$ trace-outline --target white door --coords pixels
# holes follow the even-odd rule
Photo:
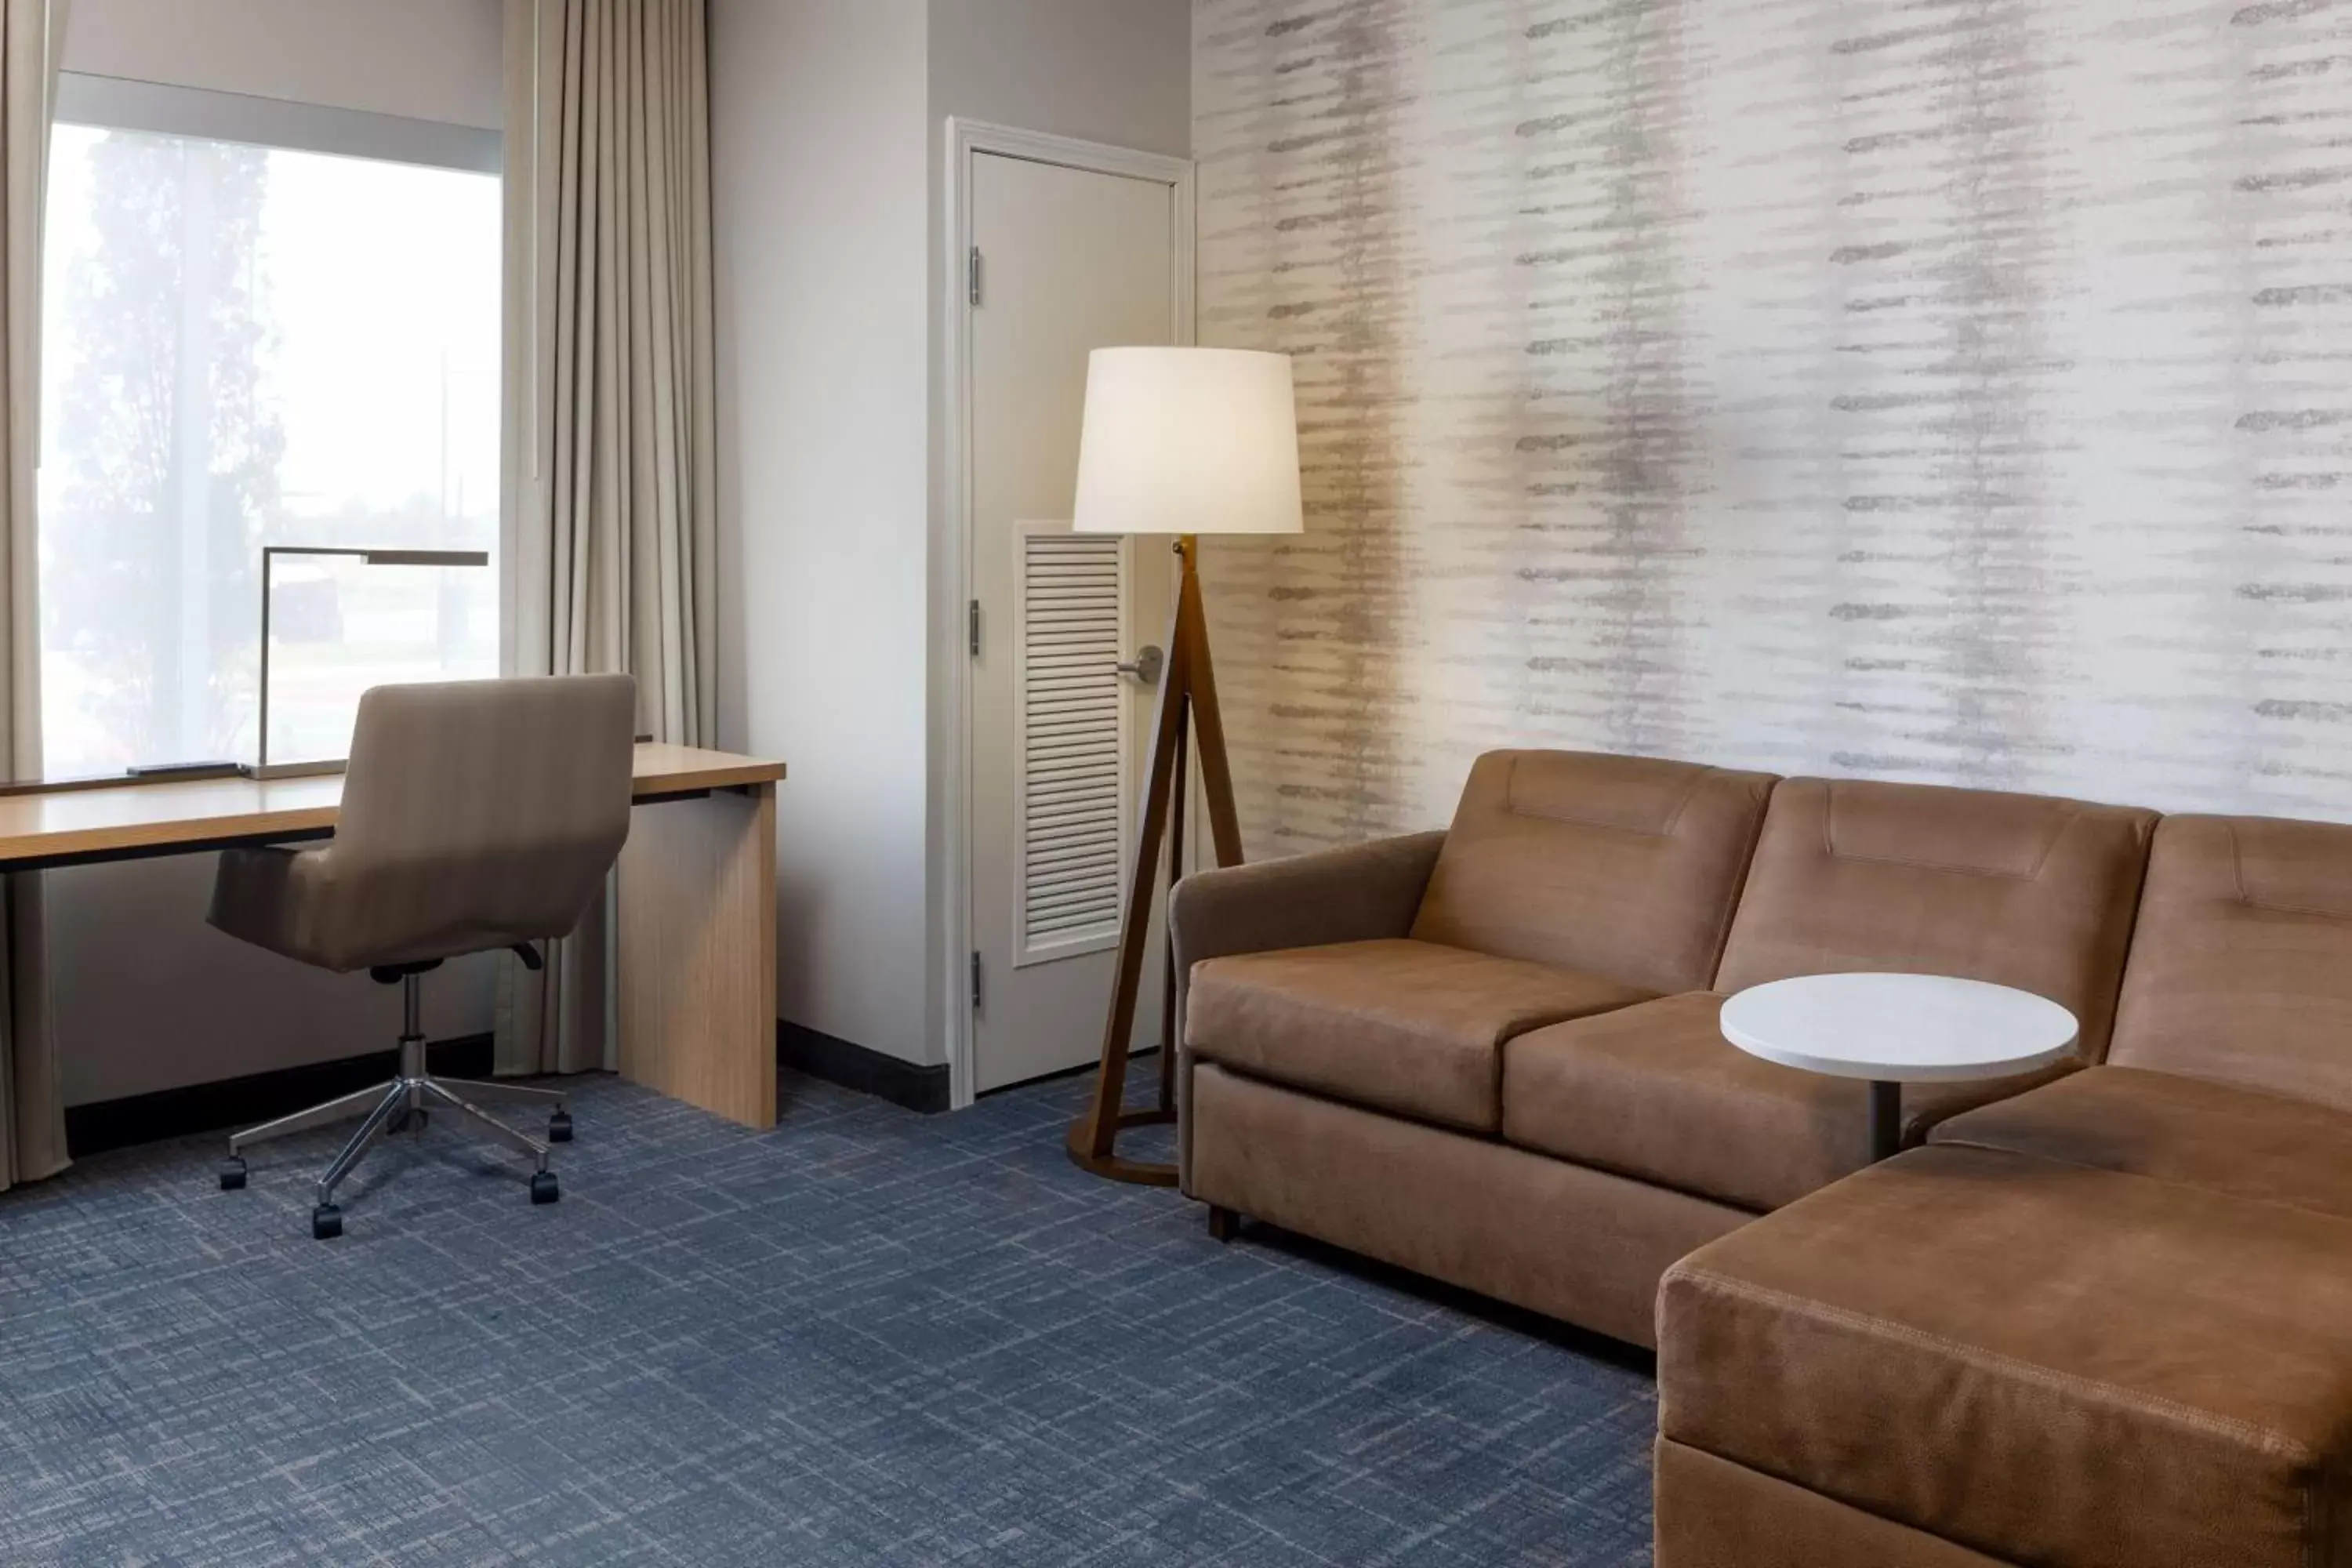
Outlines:
[[[1070,533],[1088,353],[1097,347],[1172,343],[1180,328],[1174,186],[1165,183],[984,153],[974,154],[969,191],[980,302],[971,309],[969,384],[971,590],[979,608],[971,692],[970,914],[976,960],[972,1064],[976,1092],[1088,1064],[1099,1052],[1118,929],[1119,897],[1153,688],[1115,668],[1163,638],[1172,579],[1169,542]],[[1138,1050],[1159,1044],[1164,959],[1156,929],[1135,1037]]]

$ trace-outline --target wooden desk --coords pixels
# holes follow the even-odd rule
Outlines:
[[[779,763],[667,744],[640,744],[634,763],[637,809],[618,866],[618,1055],[623,1076],[746,1125],[769,1128],[775,1121],[774,889],[774,788],[787,770]],[[241,778],[62,786],[0,795],[0,870],[30,870],[332,837],[344,780],[334,775],[259,781]]]

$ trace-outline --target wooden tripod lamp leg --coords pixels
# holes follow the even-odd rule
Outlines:
[[[1092,1103],[1069,1130],[1068,1146],[1072,1160],[1096,1174],[1139,1184],[1174,1185],[1178,1175],[1173,1164],[1128,1160],[1116,1152],[1118,1134],[1126,1127],[1168,1122],[1175,1113],[1169,1099],[1174,1050],[1172,985],[1163,1014],[1170,1037],[1162,1041],[1161,1104],[1153,1110],[1126,1112],[1124,1095],[1134,1020],[1153,910],[1159,895],[1161,852],[1171,837],[1181,847],[1181,830],[1171,815],[1183,811],[1187,725],[1198,737],[1197,753],[1219,866],[1240,864],[1242,852],[1196,566],[1196,544],[1189,535],[1176,544],[1181,568],[1162,682],[1158,695],[1121,924],[1112,994],[1103,1040],[1100,1069]],[[1171,864],[1171,879],[1181,873],[1181,866]]]
[[[1180,633],[1188,639],[1185,653],[1188,700],[1198,741],[1199,764],[1218,867],[1240,866],[1244,858],[1230,769],[1192,541],[1188,538],[1180,547],[1184,560],[1177,618]]]
[[[1165,1121],[1174,1121],[1177,1106],[1177,1023],[1176,1018],[1177,976],[1172,927],[1167,927],[1160,1005],[1160,1042],[1157,1112]],[[1180,724],[1175,731],[1165,864],[1170,890],[1182,876],[1185,862],[1188,784],[1187,754],[1188,727]]]

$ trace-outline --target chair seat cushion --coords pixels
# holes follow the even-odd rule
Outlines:
[[[2125,1172],[2352,1219],[2352,1113],[2177,1073],[2097,1066],[2030,1093],[1959,1116],[1937,1128],[1931,1141],[2019,1152],[2069,1163]]]
[[[1662,1436],[1999,1558],[2042,1568],[2148,1568],[2158,1563],[2291,1568],[2347,1562],[2352,1543],[2352,1221],[2138,1177],[1975,1148],[1936,1146],[1910,1152],[1700,1248],[1668,1270],[1659,1299]]]
[[[1501,1126],[1498,1084],[1502,1042],[1530,1028],[1644,1000],[1654,994],[1603,978],[1419,941],[1386,939],[1216,958],[1195,966],[1186,999],[1186,1048],[1244,1074],[1374,1109],[1490,1134]]]
[[[1503,1083],[1503,1136],[1516,1144],[1759,1212],[1772,1210],[1863,1168],[1870,1158],[1868,1087],[1865,1082],[1800,1070],[1762,1060],[1727,1043],[1719,1029],[1720,994],[1694,992],[1528,1032],[1506,1047]],[[2050,1073],[1974,1083],[1906,1086],[1903,1091],[1907,1142],[1946,1115],[2049,1080]]]

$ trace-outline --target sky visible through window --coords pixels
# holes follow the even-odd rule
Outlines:
[[[495,175],[65,124],[55,132],[47,217],[40,543],[44,766],[52,779],[110,773],[136,763],[255,757],[262,545],[497,549],[499,439],[499,184]],[[497,671],[497,568],[367,567],[352,561],[280,560],[273,599],[271,760],[342,756],[359,691],[387,680],[489,676]]]

